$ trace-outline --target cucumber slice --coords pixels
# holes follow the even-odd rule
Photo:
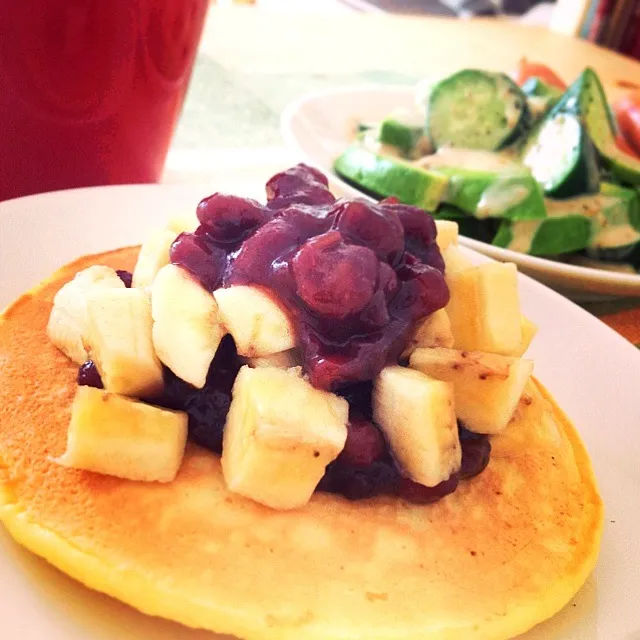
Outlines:
[[[522,92],[528,97],[534,97],[547,98],[556,102],[559,100],[563,92],[558,88],[546,83],[538,77],[530,77],[521,87]]]
[[[368,194],[378,198],[395,196],[403,203],[417,206],[430,211],[436,209],[446,190],[448,180],[443,174],[426,170],[399,159],[380,156],[361,146],[351,146],[334,163],[335,172],[348,182]]]
[[[430,93],[427,109],[427,128],[428,134],[435,148],[448,147],[458,147],[475,149],[496,150],[511,144],[519,137],[529,123],[529,115],[526,97],[519,88],[507,75],[471,69],[467,69],[456,73],[438,83]]]
[[[591,221],[585,216],[576,214],[555,218],[547,218],[543,220],[517,221],[503,221],[500,226],[496,235],[493,240],[494,245],[533,255],[551,256],[583,250],[588,244],[592,231]]]
[[[536,221],[503,221],[493,241],[495,245],[534,255],[556,255],[584,250],[591,256],[600,259],[629,261],[640,238],[640,233],[630,221],[640,206],[637,193],[633,190],[615,185],[603,183],[599,194],[562,200],[547,200],[548,219]]]
[[[378,139],[381,143],[390,145],[398,148],[405,157],[411,156],[420,139],[424,133],[424,129],[421,127],[411,126],[403,123],[393,118],[387,118],[381,122]]]
[[[556,198],[566,198],[585,193],[596,193],[599,187],[599,174],[595,149],[583,125],[577,116],[563,112],[550,115],[541,121],[530,135],[523,153],[523,164],[530,169],[534,177],[542,187],[546,195]]]
[[[640,196],[636,190],[630,189],[613,184],[602,183],[600,199],[600,210],[592,215],[593,225],[593,235],[586,251],[590,257],[602,260],[622,261],[633,262],[632,258],[636,253],[636,248],[640,240]]]
[[[562,95],[562,91],[557,88],[547,84],[539,78],[535,77],[531,77],[521,86],[521,90],[527,98],[527,102],[532,120],[538,121],[548,113],[550,109],[554,106]]]
[[[479,219],[491,218],[528,219],[538,219],[546,217],[546,209],[541,188],[528,170],[517,163],[507,155],[474,150],[444,149],[439,152],[421,159],[420,166],[446,175],[449,181],[444,201]]]
[[[596,73],[591,68],[586,68],[578,78],[568,89],[550,113],[567,113],[575,115],[581,118],[598,151],[603,158],[605,164],[618,180],[634,185],[640,185],[640,161],[619,150],[615,142],[616,126],[601,83]]]

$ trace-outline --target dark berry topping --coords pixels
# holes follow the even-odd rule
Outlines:
[[[386,454],[386,444],[381,432],[372,422],[360,418],[350,419],[348,426],[347,439],[344,448],[339,457],[340,463],[356,467],[367,467],[383,459]]]
[[[176,376],[168,369],[164,369],[165,388],[163,397],[158,403],[165,407],[185,411],[189,417],[189,437],[196,443],[217,453],[221,453],[224,427],[231,400],[232,387],[241,365],[238,358],[234,343],[230,336],[226,336],[221,343],[210,367],[204,389],[196,389]]]
[[[376,205],[362,200],[336,201],[328,189],[327,179],[316,169],[300,164],[274,176],[267,184],[268,205],[264,207],[255,201],[222,194],[215,194],[203,200],[198,207],[200,226],[195,233],[181,234],[171,248],[171,261],[189,270],[210,291],[222,286],[245,285],[260,286],[273,293],[289,313],[295,326],[304,370],[312,384],[319,388],[337,390],[346,385],[374,378],[387,362],[396,360],[417,320],[444,306],[448,300],[448,291],[442,274],[443,264],[435,239],[435,224],[429,215],[420,209],[387,201]]]
[[[77,384],[81,386],[87,386],[99,389],[103,389],[103,384],[99,373],[95,364],[91,359],[82,364],[79,368],[77,376]]]
[[[124,270],[117,270],[116,272],[118,276],[124,284],[126,288],[131,288],[132,282],[132,273],[128,271]]]

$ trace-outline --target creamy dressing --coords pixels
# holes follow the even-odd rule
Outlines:
[[[484,191],[476,209],[476,217],[481,218],[485,218],[499,215],[518,205],[529,197],[531,191],[526,186],[520,183],[514,183],[512,180],[499,178]]]
[[[377,130],[373,130],[365,133],[363,137],[363,144],[368,150],[377,155],[381,155],[388,156],[400,159],[403,159],[402,154],[398,148],[392,145],[382,143],[377,140],[378,132]]]
[[[626,224],[617,226],[603,227],[598,231],[594,235],[591,242],[591,246],[595,248],[614,248],[634,244],[640,240],[640,233],[630,225]]]
[[[523,221],[513,221],[510,227],[512,234],[512,239],[506,248],[523,253],[529,253],[533,240],[541,224],[545,220],[525,220]]]
[[[531,113],[534,119],[538,119],[545,114],[549,100],[548,98],[540,96],[531,96],[526,99]]]
[[[443,167],[467,169],[472,170],[501,173],[510,170],[522,172],[522,168],[516,163],[516,152],[512,150],[497,152],[484,151],[480,150],[448,147],[440,149],[434,154],[420,158],[415,164],[426,169]]]
[[[627,203],[618,198],[601,194],[594,194],[563,200],[545,200],[549,217],[560,217],[573,214],[580,215],[590,218],[593,224],[593,236],[589,246],[596,248],[613,248],[632,244],[640,241],[640,233],[628,222]]]

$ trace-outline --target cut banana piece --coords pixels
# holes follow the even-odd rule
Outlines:
[[[154,348],[157,356],[175,375],[197,388],[201,388],[205,385],[208,371],[220,343],[226,332],[219,318],[217,305],[212,294],[207,291],[188,273],[180,267],[169,263],[159,271],[151,287],[151,309],[153,321],[152,335]]]
[[[233,338],[239,355],[250,357],[266,356],[294,348],[296,345],[294,328],[287,314],[267,291],[253,286],[235,286],[228,288],[215,290],[214,294],[222,321]]]
[[[139,253],[137,262],[134,269],[132,279],[132,287],[140,289],[145,289],[150,287],[159,270],[170,262],[170,249],[180,232],[167,228],[160,228],[152,231],[142,245]]]
[[[388,441],[393,457],[411,479],[428,487],[433,487],[446,480],[461,467],[461,451],[454,405],[454,393],[452,384],[434,379],[417,371],[398,366],[384,368],[375,380],[372,399],[374,421],[380,426]]]
[[[444,309],[439,309],[427,317],[418,327],[409,342],[402,355],[403,359],[407,357],[417,348],[424,347],[444,347],[449,348],[453,347],[454,340],[448,315]]]
[[[456,222],[448,220],[436,220],[435,222],[437,229],[436,243],[442,252],[451,245],[458,246],[458,225]]]
[[[200,224],[195,211],[182,211],[172,216],[168,221],[166,228],[178,234],[185,232],[191,233],[195,231]]]
[[[506,355],[519,355],[522,344],[521,318],[516,266],[511,263],[488,263],[474,268],[452,273],[447,273],[446,280],[450,293],[450,300],[445,308],[451,324],[455,348],[465,350],[475,350]]]
[[[523,315],[521,319],[522,343],[518,353],[516,355],[522,356],[526,352],[538,331],[537,325]]]
[[[470,431],[491,434],[501,432],[507,425],[512,417],[533,370],[533,362],[529,360],[478,352],[468,352],[442,348],[418,349],[410,356],[410,366],[435,379],[453,383],[456,414]]]
[[[225,480],[230,490],[275,509],[291,509],[303,506],[309,501],[327,466],[342,450],[346,441],[349,406],[346,400],[328,392],[315,389],[295,372],[274,368],[251,368],[245,365],[240,371],[234,385],[233,396],[225,427],[221,462]]]
[[[452,273],[465,270],[474,267],[473,263],[461,252],[457,246],[453,244],[449,244],[441,253],[445,263],[445,275],[447,276]]]
[[[102,380],[105,390],[129,396],[148,398],[158,395],[163,390],[163,373],[161,364],[155,354],[152,342],[152,328],[151,305],[147,294],[138,289],[96,289],[89,292],[87,296],[87,334],[86,345],[89,356],[95,363]]]
[[[81,386],[77,391],[72,407],[72,414],[67,437],[67,449],[63,456],[56,461],[63,465],[132,480],[170,482],[175,478],[183,458],[187,437],[188,415],[183,412],[167,410],[91,387]]]
[[[114,269],[104,266],[92,266],[76,274],[74,279],[64,285],[55,295],[47,329],[48,336],[53,343],[70,358],[80,365],[87,360],[88,356],[83,341],[86,337],[87,327],[86,297],[89,290],[94,288],[113,289],[125,289],[125,285],[119,277]]]
[[[267,356],[248,358],[244,359],[247,365],[253,368],[266,367],[273,367],[281,369],[289,369],[297,367],[302,364],[300,353],[297,349],[289,349],[291,350],[284,351]]]

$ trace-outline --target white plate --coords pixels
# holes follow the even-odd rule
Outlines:
[[[640,352],[587,312],[524,275],[520,279],[523,311],[541,327],[531,350],[538,376],[577,425],[592,456],[607,511],[602,553],[595,573],[573,601],[559,615],[523,637],[529,640],[639,640],[640,636],[640,536],[637,529],[640,510],[640,403],[636,394],[640,374]],[[77,256],[142,241],[149,229],[177,210],[193,206],[215,188],[260,197],[262,184],[248,188],[235,184],[218,184],[204,188],[155,186],[98,188],[46,194],[0,204],[0,308],[62,264]],[[210,640],[221,636],[188,630],[174,624],[146,617],[104,596],[85,589],[13,543],[0,526],[0,637],[9,640]],[[487,259],[468,251],[473,260],[483,261]]]
[[[369,122],[380,121],[396,108],[410,108],[414,102],[414,87],[373,86],[311,94],[290,105],[282,115],[282,132],[288,144],[295,148],[309,163],[315,165],[329,175],[335,188],[347,196],[364,196],[359,191],[340,179],[333,171],[333,162],[353,139],[354,126],[358,121]],[[576,299],[612,296],[640,296],[640,275],[626,274],[572,265],[526,255],[468,238],[461,240],[465,245],[497,260],[515,262],[522,271]]]

